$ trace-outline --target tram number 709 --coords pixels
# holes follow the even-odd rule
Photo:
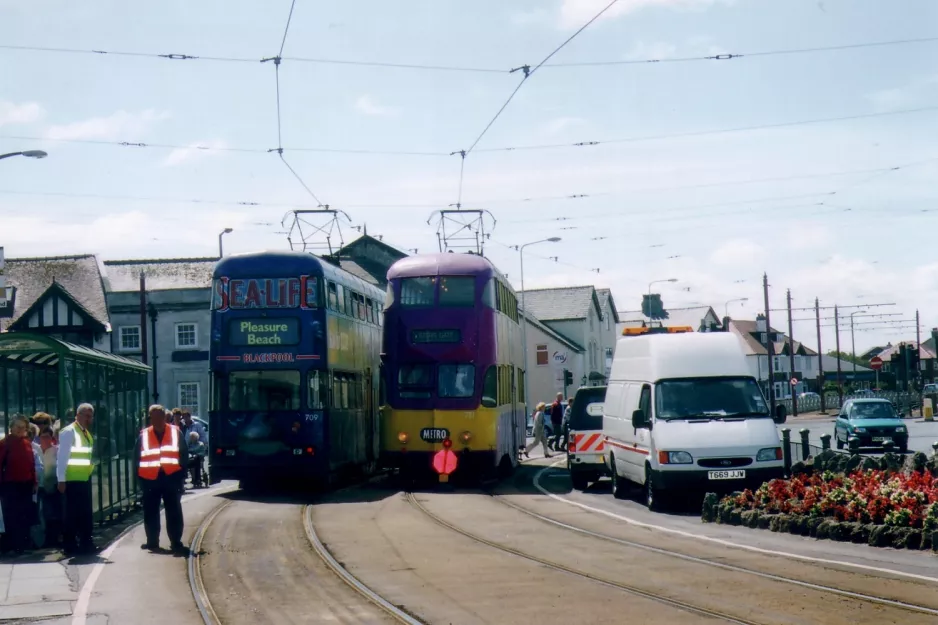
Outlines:
[[[423,428],[420,433],[420,436],[423,441],[432,443],[445,441],[449,436],[449,430],[445,428]]]

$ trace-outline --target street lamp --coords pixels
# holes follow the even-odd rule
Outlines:
[[[219,254],[219,258],[223,258],[223,235],[230,233],[234,230],[230,227],[225,229],[218,235]]]
[[[657,280],[650,282],[648,286],[648,295],[651,296],[651,288],[654,284],[661,283],[674,283],[678,281],[676,278],[665,279]]]
[[[41,159],[46,157],[49,155],[45,152],[40,150],[25,150],[27,151],[12,152],[10,153],[0,154],[0,159],[8,158],[15,156],[23,156],[29,158]]]
[[[851,336],[852,354],[852,365],[854,377],[853,381],[856,385],[856,366],[857,368],[856,359],[855,347],[854,328],[854,316],[855,314],[867,312],[863,310],[859,310],[851,313],[850,316]]]
[[[728,307],[730,303],[740,302],[744,302],[748,301],[748,297],[744,297],[742,298],[732,299],[726,302],[725,305],[725,317],[728,317]]]
[[[520,259],[521,292],[522,324],[522,335],[525,372],[524,381],[525,411],[526,419],[528,414],[529,388],[528,347],[526,336],[527,321],[526,320],[527,310],[525,306],[525,290],[524,285],[523,254],[524,248],[533,245],[546,242],[556,243],[561,241],[561,237],[551,237],[549,238],[540,240],[524,244],[518,247]]]

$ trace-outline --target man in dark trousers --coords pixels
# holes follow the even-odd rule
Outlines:
[[[563,435],[562,427],[564,410],[563,393],[557,393],[556,397],[550,408],[550,416],[554,437],[552,443],[553,449],[557,451],[563,451],[560,445]]]
[[[94,415],[94,409],[91,404],[83,403],[77,408],[75,421],[59,432],[59,444],[56,460],[56,475],[58,491],[64,496],[65,508],[65,521],[63,526],[64,550],[66,555],[85,554],[95,553],[98,549],[92,540],[93,518],[91,479],[93,472],[92,454],[93,440],[90,430]]]
[[[185,554],[186,549],[182,542],[183,524],[183,514],[181,504],[182,487],[186,474],[184,468],[189,463],[187,446],[178,427],[168,424],[165,410],[160,404],[149,407],[150,426],[141,431],[135,450],[135,464],[138,468],[138,476],[143,494],[144,525],[147,539],[141,548],[158,552],[161,529],[159,508],[161,501],[165,511],[167,530],[172,551]]]

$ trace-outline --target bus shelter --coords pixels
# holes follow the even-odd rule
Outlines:
[[[0,417],[3,423],[3,437],[8,433],[11,419],[19,415],[30,417],[39,412],[46,412],[59,421],[59,427],[63,428],[73,421],[76,407],[85,401],[96,407],[92,431],[94,437],[92,486],[95,517],[99,524],[112,519],[131,509],[137,498],[136,472],[132,464],[136,439],[143,423],[146,410],[148,366],[138,361],[37,334],[13,332],[0,334]]]

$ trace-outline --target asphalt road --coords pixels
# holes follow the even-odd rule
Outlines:
[[[791,418],[783,425],[777,426],[781,437],[781,429],[790,428],[792,440],[800,440],[799,430],[804,429],[809,429],[809,440],[812,445],[821,446],[820,436],[825,433],[833,435],[835,417],[822,417],[818,418]],[[910,434],[909,445],[910,451],[919,451],[931,455],[933,442],[938,441],[938,421],[928,423],[913,419],[904,419],[903,423],[908,429]],[[831,446],[836,448],[832,439]],[[865,453],[872,450],[861,450]]]

